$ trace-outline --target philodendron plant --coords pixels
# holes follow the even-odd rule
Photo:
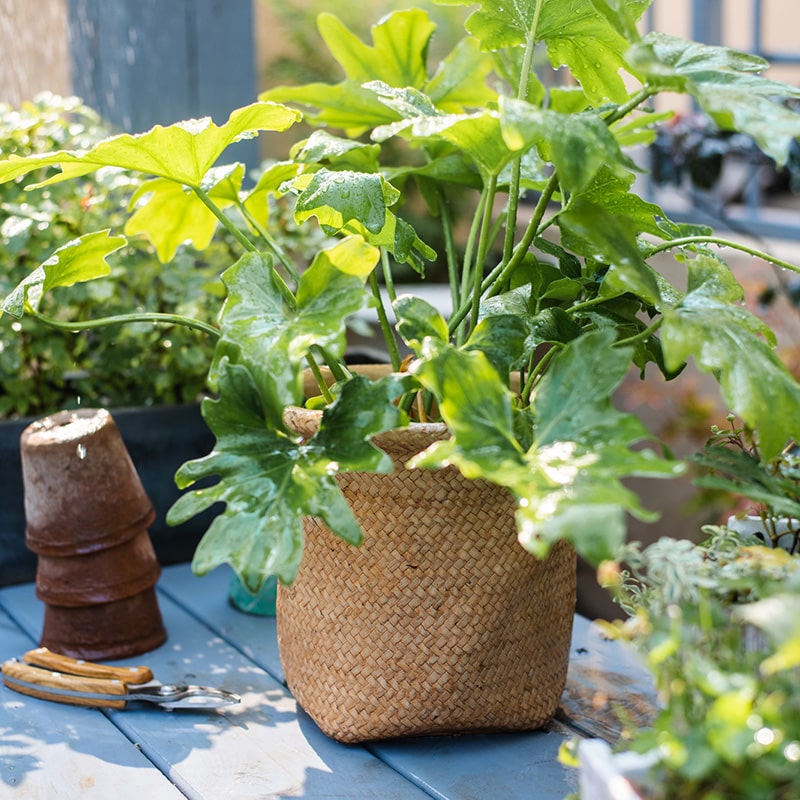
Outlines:
[[[492,480],[514,494],[520,543],[538,557],[564,538],[593,563],[615,555],[625,536],[625,515],[651,516],[622,481],[630,475],[671,476],[681,469],[657,449],[632,447],[649,436],[638,418],[615,410],[610,396],[630,369],[653,368],[675,378],[688,358],[717,376],[726,404],[756,432],[762,452],[773,455],[800,432],[800,388],[773,351],[773,333],[741,306],[742,290],[719,254],[726,242],[699,225],[677,225],[631,190],[640,168],[625,150],[647,143],[669,112],[655,112],[650,103],[660,92],[685,93],[723,129],[745,132],[780,166],[800,131],[800,117],[782,103],[800,90],[758,75],[768,66],[761,58],[637,29],[648,0],[483,0],[466,21],[467,34],[437,66],[426,63],[434,23],[419,8],[393,13],[372,28],[373,44],[363,43],[328,13],[319,18],[319,32],[345,74],[339,83],[274,89],[218,127],[207,118],[112,138],[87,150],[0,161],[0,180],[13,180],[55,164],[63,171],[44,185],[106,167],[123,167],[146,176],[123,233],[149,236],[167,268],[178,244],[189,239],[201,249],[221,224],[241,242],[242,257],[222,275],[227,290],[208,379],[216,395],[203,403],[203,414],[217,441],[213,453],[182,466],[176,479],[183,488],[214,475],[215,485],[187,492],[170,512],[177,523],[221,501],[224,505],[197,550],[194,566],[200,574],[228,561],[253,590],[271,573],[292,582],[303,552],[302,515],[318,515],[341,538],[358,544],[361,531],[335,480],[341,470],[389,470],[389,458],[369,441],[375,433],[437,415],[451,435],[411,460],[413,468],[457,467],[468,478]],[[106,230],[66,244],[5,298],[4,312],[45,318],[48,289],[106,275],[106,258],[126,240]],[[245,191],[242,164],[219,165],[228,144],[263,131],[284,131],[303,117],[314,131]],[[377,310],[394,373],[374,383],[353,374],[345,362],[347,319],[370,306]],[[331,239],[307,267],[294,264],[276,244],[266,212],[269,195],[294,194],[297,223],[320,226]],[[419,297],[396,292],[396,266],[421,273],[437,255],[447,264],[452,310],[447,315]],[[286,407],[303,403],[302,370],[319,375],[326,364],[337,382],[329,389],[320,377],[317,404],[326,406],[318,434],[303,442],[284,422]],[[409,205],[421,203],[440,226],[438,254],[410,222]],[[662,270],[666,264],[688,288],[679,291]],[[174,317],[138,314],[135,319],[174,322]],[[402,365],[402,342],[414,357]],[[463,0],[441,0],[444,5],[475,5]]]

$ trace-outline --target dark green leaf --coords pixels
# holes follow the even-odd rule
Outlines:
[[[563,114],[553,111],[541,109],[525,102],[503,98],[501,104],[501,123],[504,140],[512,151],[522,151],[535,146],[543,160],[553,163],[563,188],[571,193],[582,192],[602,169],[620,180],[629,179],[632,163],[621,151],[617,142],[605,123],[596,114]]]
[[[442,343],[447,342],[449,337],[447,323],[436,308],[422,298],[410,295],[400,295],[393,304],[393,309],[397,317],[397,331],[413,350],[419,352],[425,339],[430,338]]]
[[[741,306],[731,304],[731,298],[735,296],[735,288],[725,276],[726,268],[715,259],[700,256],[689,264],[693,289],[677,307],[665,313],[662,340],[667,366],[673,369],[692,355],[701,370],[714,373],[719,381],[723,397],[728,407],[757,432],[763,455],[768,459],[778,453],[790,438],[800,438],[800,420],[796,412],[800,399],[800,387],[772,348],[773,334],[761,321]]]
[[[478,350],[485,355],[503,381],[507,382],[511,370],[520,366],[525,355],[525,345],[529,330],[524,319],[512,314],[487,315],[476,325],[464,347],[464,351]]]

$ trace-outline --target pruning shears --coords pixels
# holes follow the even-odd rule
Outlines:
[[[34,697],[68,704],[119,709],[127,708],[128,703],[153,703],[165,709],[200,709],[217,708],[241,702],[239,695],[221,689],[194,685],[164,684],[154,681],[151,669],[145,666],[119,667],[70,658],[41,647],[25,653],[21,659],[9,659],[2,664],[2,682],[10,689]]]

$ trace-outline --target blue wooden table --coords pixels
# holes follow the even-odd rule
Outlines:
[[[245,615],[227,604],[228,574],[223,568],[203,578],[193,577],[187,564],[166,568],[158,585],[159,601],[169,640],[157,650],[124,663],[149,665],[161,682],[215,685],[242,695],[243,703],[223,711],[101,710],[64,705],[20,695],[0,685],[0,798],[97,798],[101,800],[168,800],[181,797],[226,800],[303,797],[312,800],[330,798],[487,800],[524,798],[560,800],[577,788],[577,774],[557,763],[559,744],[576,733],[615,739],[617,703],[625,706],[627,713],[647,713],[654,698],[645,673],[629,655],[581,617],[576,617],[569,681],[558,717],[545,729],[526,733],[405,739],[361,746],[340,744],[327,738],[300,709],[284,685],[278,654],[274,619]],[[43,610],[31,584],[0,588],[0,660],[17,657],[38,643]]]

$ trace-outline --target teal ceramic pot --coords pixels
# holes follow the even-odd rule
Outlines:
[[[229,601],[237,609],[246,613],[262,616],[275,616],[277,587],[277,579],[273,576],[267,579],[261,590],[257,594],[253,594],[245,588],[236,575],[231,578],[229,586]]]

